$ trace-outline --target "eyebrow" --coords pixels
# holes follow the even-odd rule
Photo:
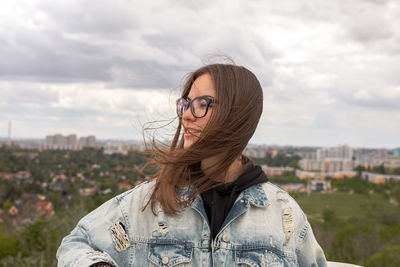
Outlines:
[[[214,99],[216,98],[210,95],[201,95],[194,98],[200,97],[204,97],[202,96],[208,97]],[[193,99],[189,97],[189,96],[185,97],[188,98],[186,99],[190,101]]]

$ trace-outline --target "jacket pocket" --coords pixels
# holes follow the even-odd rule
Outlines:
[[[164,240],[156,240],[149,244],[149,251],[148,260],[157,266],[163,267],[167,267],[178,266],[181,264],[189,263],[192,261],[193,247],[192,243],[186,242],[181,242],[174,240],[168,240],[162,239]]]
[[[271,250],[264,248],[259,248],[255,249],[237,249],[235,252],[235,260],[236,266],[241,266],[262,267],[272,266],[276,267],[285,266],[285,259],[279,251]]]

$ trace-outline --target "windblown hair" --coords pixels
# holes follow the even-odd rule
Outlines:
[[[213,107],[210,119],[198,138],[189,148],[183,149],[184,139],[181,133],[182,127],[182,119],[179,119],[179,123],[172,142],[169,146],[159,146],[154,140],[152,145],[153,161],[158,167],[158,172],[153,176],[156,180],[154,189],[144,209],[150,204],[153,213],[156,214],[156,203],[160,204],[163,211],[168,214],[175,214],[190,203],[191,199],[198,194],[219,185],[224,181],[215,177],[224,177],[229,167],[242,153],[255,131],[263,110],[263,94],[261,86],[255,75],[244,67],[228,64],[214,64],[204,66],[190,74],[186,80],[181,96],[187,98],[192,85],[197,78],[205,73],[211,75],[215,87],[217,103]],[[200,161],[218,155],[218,159],[208,171],[199,169]],[[188,199],[180,199],[177,193],[179,187],[189,185],[193,187]],[[201,171],[205,172],[203,176],[198,175]]]

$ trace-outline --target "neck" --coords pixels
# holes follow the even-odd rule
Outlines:
[[[230,183],[234,181],[242,174],[243,170],[243,166],[241,156],[235,159],[235,160],[221,176],[216,178],[215,180],[222,181],[226,184],[226,183]],[[214,164],[218,161],[219,157],[215,156],[201,161],[201,168],[206,175],[210,174],[216,170],[218,168]]]

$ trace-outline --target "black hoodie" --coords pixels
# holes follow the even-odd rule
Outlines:
[[[254,185],[267,182],[268,178],[262,170],[260,166],[256,166],[250,163],[242,175],[237,178],[234,182],[216,187],[202,193],[201,194],[209,221],[211,230],[211,236],[214,240],[224,221],[240,193],[247,188]]]

